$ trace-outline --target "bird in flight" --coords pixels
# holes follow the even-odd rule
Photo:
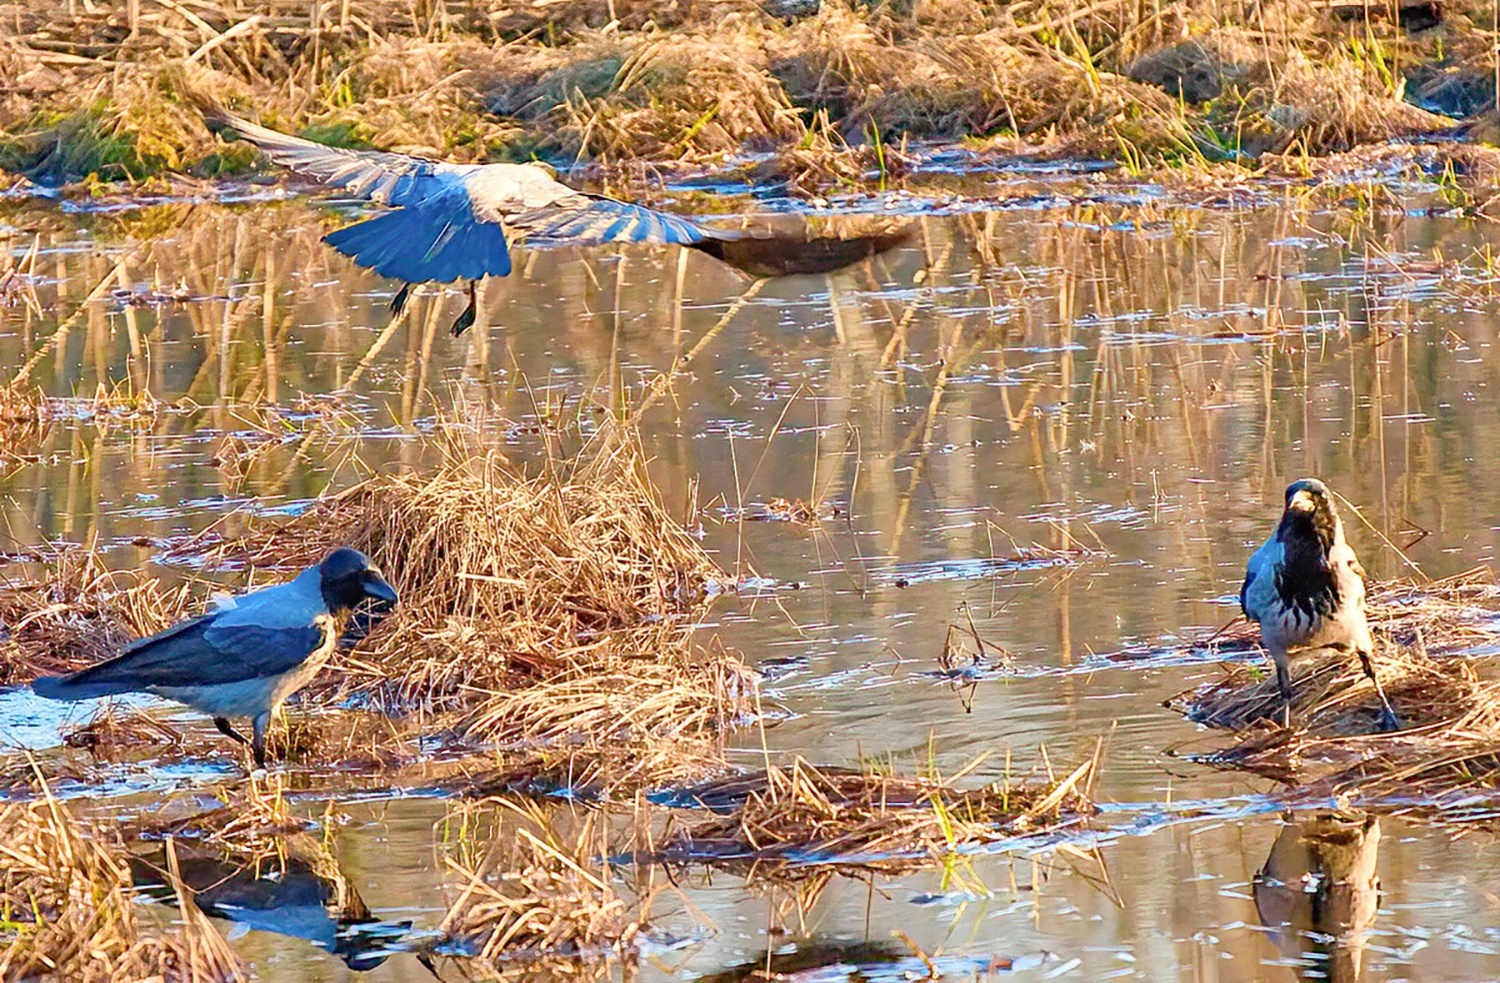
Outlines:
[[[42,697],[70,702],[141,691],[171,699],[211,716],[220,733],[247,744],[228,718],[251,717],[253,731],[252,748],[257,767],[265,768],[265,739],[272,713],[293,693],[307,684],[330,658],[353,610],[368,598],[392,606],[398,595],[362,553],[343,546],[290,581],[220,601],[214,610],[132,643],[119,656],[69,675],[34,679],[33,692]]]
[[[1330,491],[1322,481],[1304,477],[1286,488],[1284,513],[1275,532],[1249,559],[1240,593],[1243,614],[1259,624],[1261,641],[1274,662],[1278,687],[1289,724],[1292,695],[1288,659],[1293,648],[1334,647],[1356,651],[1365,675],[1372,681],[1382,703],[1382,728],[1395,730],[1400,725],[1373,667],[1374,642],[1366,616],[1364,572],[1348,543]]]
[[[325,235],[323,240],[358,264],[404,283],[391,305],[398,314],[415,282],[467,280],[469,304],[451,328],[456,337],[473,324],[476,314],[475,283],[484,276],[507,276],[512,268],[506,229],[529,238],[583,244],[621,242],[674,244],[694,248],[755,275],[828,272],[894,246],[906,238],[905,230],[843,239],[815,238],[706,225],[689,217],[665,213],[607,197],[577,191],[559,182],[550,167],[540,163],[451,164],[390,152],[334,148],[260,126],[215,108],[203,114],[209,128],[226,137],[237,136],[255,145],[273,161],[318,182],[384,206],[390,210]]]

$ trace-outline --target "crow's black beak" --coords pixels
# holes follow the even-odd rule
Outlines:
[[[362,586],[366,596],[392,604],[397,604],[398,596],[394,589],[377,573],[370,571],[365,574],[362,580]]]

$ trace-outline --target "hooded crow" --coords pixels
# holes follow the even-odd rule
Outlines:
[[[246,739],[232,727],[228,718],[241,715],[252,719],[254,759],[258,767],[265,767],[265,738],[271,715],[287,697],[309,682],[334,652],[352,610],[367,598],[388,604],[397,603],[397,594],[361,552],[346,547],[333,550],[319,565],[308,568],[291,581],[220,602],[215,610],[130,644],[121,655],[66,676],[36,678],[32,685],[37,696],[69,702],[141,691],[171,699],[210,715],[220,732],[244,744]]]
[[[755,276],[830,272],[901,244],[908,238],[907,229],[844,239],[826,239],[705,224],[688,215],[676,215],[571,188],[557,180],[554,171],[542,162],[453,164],[391,152],[337,148],[278,132],[209,106],[204,113],[206,126],[223,137],[244,139],[279,164],[320,183],[387,207],[380,214],[329,233],[323,240],[360,265],[404,283],[390,306],[399,314],[414,283],[467,281],[468,306],[451,327],[452,335],[461,335],[477,318],[476,282],[486,276],[506,277],[513,269],[509,245],[516,235],[551,243],[590,244],[615,242],[672,244],[696,249]]]
[[[1374,647],[1366,616],[1364,573],[1352,548],[1348,544],[1328,486],[1316,479],[1306,478],[1293,482],[1285,492],[1285,510],[1275,533],[1249,559],[1240,593],[1242,612],[1260,626],[1261,641],[1275,664],[1278,688],[1289,713],[1292,696],[1288,663],[1290,650],[1308,647],[1335,647],[1355,650],[1383,705],[1382,727],[1392,730],[1400,726],[1371,663]]]

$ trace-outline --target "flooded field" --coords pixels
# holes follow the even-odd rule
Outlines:
[[[878,766],[992,783],[1045,757],[1064,773],[1100,750],[1095,819],[1062,837],[1003,839],[909,871],[847,871],[805,857],[781,869],[639,862],[611,839],[610,890],[650,914],[626,961],[506,966],[505,975],[728,979],[1475,979],[1500,978],[1500,857],[1484,824],[1455,829],[1401,813],[1414,803],[1386,797],[1368,817],[1318,818],[1340,803],[1196,760],[1222,740],[1162,704],[1225,673],[1219,656],[1193,647],[1235,618],[1245,558],[1274,527],[1289,480],[1317,474],[1345,497],[1348,534],[1373,581],[1449,577],[1493,562],[1500,502],[1495,346],[1500,300],[1490,224],[1448,214],[1435,196],[1377,176],[1341,188],[1264,185],[1209,201],[1072,168],[975,173],[939,155],[909,193],[842,203],[846,208],[914,217],[907,245],[837,274],[754,281],[706,257],[660,246],[518,251],[514,276],[486,281],[478,324],[458,340],[446,328],[463,305],[458,289],[424,288],[391,333],[393,283],[361,271],[318,241],[351,212],[264,184],[197,201],[8,199],[0,207],[10,272],[1,277],[0,365],[49,397],[44,421],[6,441],[0,463],[8,578],[31,577],[68,544],[172,583],[206,577],[238,590],[243,569],[204,563],[191,544],[240,533],[258,516],[297,516],[318,496],[376,474],[440,463],[439,430],[455,421],[473,427],[519,471],[538,474],[612,419],[638,422],[653,484],[726,575],[699,635],[737,653],[760,674],[758,720],[730,734],[733,765]],[[463,959],[417,957],[488,850],[524,826],[575,839],[591,824],[628,826],[640,800],[597,804],[568,786],[545,789],[527,815],[457,796],[434,752],[392,779],[291,763],[263,778],[312,829],[263,839],[275,876],[178,845],[184,880],[260,981],[465,979]],[[244,790],[244,764],[202,717],[147,700],[131,702],[213,751],[187,757],[148,740],[97,760],[64,742],[95,707],[38,701],[24,685],[0,691],[0,740],[37,756],[61,795],[112,821],[207,810]],[[288,709],[292,721],[340,712],[303,700]],[[1473,815],[1500,805],[1479,794],[1463,805]]]

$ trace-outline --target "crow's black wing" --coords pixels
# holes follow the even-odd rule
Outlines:
[[[313,625],[291,628],[216,624],[217,613],[179,624],[155,636],[135,642],[119,656],[65,678],[66,687],[80,691],[92,689],[118,692],[153,687],[218,685],[285,673],[305,660],[324,640],[324,629]]]

